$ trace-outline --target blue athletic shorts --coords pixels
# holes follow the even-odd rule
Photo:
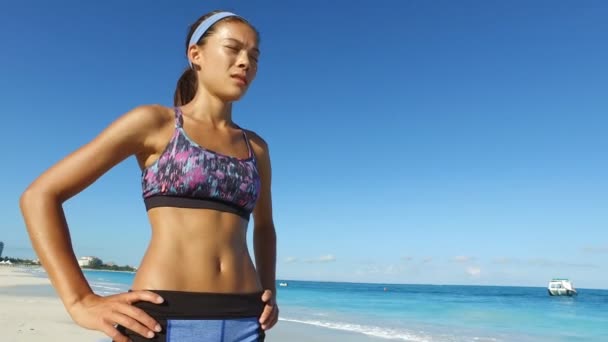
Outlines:
[[[238,294],[208,293],[158,290],[150,290],[162,296],[165,301],[161,304],[155,304],[148,302],[139,302],[132,304],[143,310],[152,317],[161,325],[162,329],[161,333],[156,333],[153,339],[146,338],[119,325],[118,330],[135,342],[152,341],[169,342],[262,342],[265,338],[265,334],[258,321],[263,310],[262,293]]]

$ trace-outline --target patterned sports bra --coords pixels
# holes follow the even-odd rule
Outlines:
[[[160,156],[153,164],[142,170],[142,188],[144,202],[147,210],[156,207],[172,207],[213,209],[236,214],[248,221],[259,195],[260,189],[260,180],[255,157],[244,129],[242,132],[250,155],[245,159],[224,155],[204,148],[189,138],[183,128],[183,118],[181,109],[175,107],[175,130],[169,142]]]

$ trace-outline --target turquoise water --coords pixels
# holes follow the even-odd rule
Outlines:
[[[277,288],[282,320],[362,333],[395,341],[428,342],[440,341],[453,342],[476,341],[480,342],[491,341],[543,342],[568,341],[608,341],[608,290],[579,289],[578,297],[550,297],[545,288],[534,287],[469,286],[404,285],[314,282],[304,281],[286,281],[289,286]],[[130,273],[95,271],[86,271],[85,275],[90,282],[95,292],[106,295],[128,290],[134,275]]]
[[[283,319],[287,320],[348,330],[405,341],[608,341],[608,291],[594,290],[581,290],[579,297],[549,297],[545,288],[513,287],[408,285],[333,283],[304,282],[290,281],[288,287],[280,288],[279,293]]]

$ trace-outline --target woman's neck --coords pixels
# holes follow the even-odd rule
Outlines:
[[[210,123],[214,126],[218,127],[232,125],[232,103],[223,101],[205,91],[198,91],[194,99],[183,107],[184,110],[190,118],[196,121]]]

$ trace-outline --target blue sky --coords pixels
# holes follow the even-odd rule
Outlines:
[[[50,3],[43,1],[6,2],[0,5],[0,85],[4,123],[0,240],[5,242],[5,256],[34,257],[18,207],[19,194],[39,173],[93,137],[124,112],[143,103],[171,105],[175,82],[187,64],[183,51],[187,26],[202,14],[217,7],[237,11],[256,25],[262,38],[259,74],[245,98],[234,107],[234,121],[261,134],[270,145],[273,167],[273,201],[279,243],[277,273],[280,278],[343,281],[449,284],[545,285],[551,277],[571,277],[579,287],[608,288],[608,246],[607,117],[608,3],[601,1],[398,1],[350,2],[342,1],[274,2],[198,1],[162,2],[113,0],[102,2],[65,1]],[[118,166],[64,205],[77,255],[97,255],[105,261],[137,265],[151,236],[141,196],[139,169],[133,157]]]

